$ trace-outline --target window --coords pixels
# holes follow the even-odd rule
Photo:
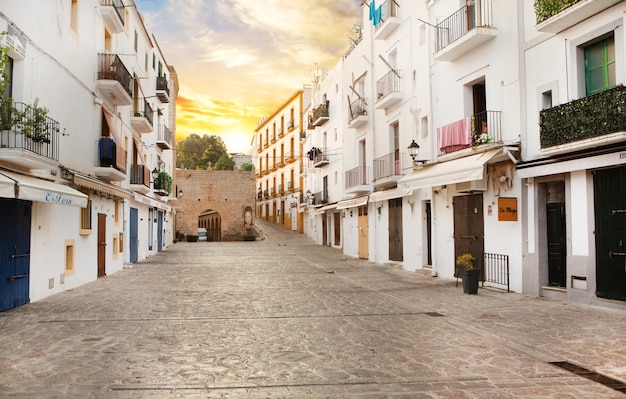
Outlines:
[[[153,243],[153,223],[154,213],[153,208],[149,208],[148,217],[148,221],[147,225],[148,229],[148,250],[152,251]]]
[[[120,216],[121,212],[120,211],[121,203],[119,198],[116,198],[115,200],[114,213],[114,219],[115,225],[119,225],[120,223]]]
[[[113,259],[117,259],[119,254],[118,248],[119,250],[118,236],[119,238],[118,234],[114,234],[112,238],[113,240]]]
[[[542,95],[542,110],[552,108],[553,104],[552,90],[548,90],[550,91],[543,92]]]
[[[75,244],[74,240],[65,240],[65,275],[70,276],[75,274],[75,270],[74,266],[75,260]]]
[[[138,34],[136,30],[134,33],[134,51],[137,52],[138,50]]]
[[[80,234],[90,234],[92,228],[91,215],[91,207],[92,203],[91,199],[88,199],[88,205],[84,208],[80,208]]]
[[[5,66],[7,74],[7,78],[8,78],[6,86],[4,96],[5,94],[5,98],[12,98],[12,86],[14,65],[14,61],[11,57],[7,57],[7,62]]]
[[[589,95],[608,89],[616,85],[615,56],[615,45],[614,38],[611,34],[611,36],[595,43],[589,45],[584,48],[585,78],[586,94]]]
[[[145,57],[144,68],[147,72],[148,69],[148,59],[149,61],[148,53],[145,53]]]

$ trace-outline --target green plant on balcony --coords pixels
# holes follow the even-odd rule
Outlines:
[[[163,192],[169,194],[171,193],[172,185],[172,178],[166,171],[161,171],[155,180],[154,185],[154,190],[159,192]]]
[[[4,42],[4,37],[8,34],[6,31],[0,33],[0,130],[11,130],[13,125],[14,107],[12,98],[6,96],[7,90],[7,85],[10,80],[9,71],[7,67],[9,58],[8,53],[11,48],[3,44]]]
[[[325,104],[321,104],[319,105],[313,109],[313,121],[317,121],[320,117],[328,117],[328,109],[326,105]]]
[[[13,126],[14,130],[35,142],[44,143],[50,143],[50,131],[48,127],[47,119],[48,109],[37,106],[40,99],[36,98],[33,105],[24,107],[23,111],[15,110],[13,121]]]
[[[534,4],[537,22],[538,24],[544,21],[566,9],[579,2],[583,1],[585,0],[536,0]]]
[[[618,132],[626,131],[626,87],[619,85],[619,86],[576,100],[541,111],[539,124],[540,130],[540,142],[542,148],[559,145]]]

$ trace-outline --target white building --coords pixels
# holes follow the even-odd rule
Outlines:
[[[131,0],[96,0],[64,2],[39,2],[27,0],[5,4],[0,12],[0,30],[8,33],[2,37],[2,47],[8,49],[6,90],[3,94],[0,140],[0,180],[2,208],[0,256],[11,260],[0,265],[0,310],[6,310],[83,284],[122,269],[125,262],[143,259],[172,241],[171,208],[162,197],[156,196],[150,180],[150,171],[156,168],[172,174],[173,156],[170,150],[173,137],[159,126],[168,126],[172,135],[174,131],[176,85],[156,41],[147,32]],[[143,220],[133,229],[133,208]],[[145,104],[149,104],[155,112],[151,113]]]
[[[518,165],[518,173],[522,178],[523,195],[525,199],[523,244],[524,267],[523,291],[531,294],[605,306],[621,306],[626,299],[625,246],[624,234],[626,199],[624,184],[626,173],[626,114],[624,110],[626,95],[623,85],[626,79],[626,33],[624,27],[626,2],[615,0],[579,1],[554,15],[536,14],[532,4],[523,3],[520,45],[522,50],[520,81],[525,95],[521,107],[524,112],[522,148],[523,162]]]
[[[622,233],[626,206],[623,184],[626,173],[625,118],[626,42],[624,26],[626,2],[614,0],[582,0],[557,11],[542,2],[480,0],[412,2],[398,0],[363,4],[363,22],[357,39],[335,69],[319,83],[315,98],[318,104],[335,84],[341,88],[342,113],[329,112],[327,123],[307,137],[308,148],[319,144],[326,126],[338,126],[344,149],[328,153],[344,160],[344,192],[329,195],[326,205],[309,205],[313,214],[324,214],[308,229],[320,244],[341,246],[345,254],[378,262],[397,264],[408,270],[431,269],[432,274],[447,278],[457,276],[455,257],[471,252],[486,284],[519,292],[621,308],[626,300],[624,262],[626,241]],[[328,162],[304,185],[319,187],[322,175],[332,175]],[[411,159],[407,153],[409,143],[420,152]],[[325,240],[338,230],[342,233],[337,241]],[[342,82],[335,82],[341,68]]]

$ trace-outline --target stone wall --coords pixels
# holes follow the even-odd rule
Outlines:
[[[197,234],[198,218],[200,214],[209,210],[213,210],[219,213],[221,220],[221,237],[223,241],[234,241],[248,239],[252,236],[256,236],[254,225],[256,192],[254,172],[240,171],[185,170],[177,169],[175,175],[173,193],[177,190],[183,190],[182,198],[176,201],[174,206],[177,210],[176,219],[176,231],[185,234]]]

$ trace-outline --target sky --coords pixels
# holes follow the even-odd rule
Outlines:
[[[361,23],[362,0],[134,0],[149,32],[154,34],[168,64],[176,69],[180,87],[177,102],[177,142],[190,134],[215,134],[223,139],[229,152],[251,153],[250,143],[258,123],[263,117],[271,114],[293,94],[307,84],[311,84],[313,75],[324,68],[332,69],[349,47],[352,27]]]

